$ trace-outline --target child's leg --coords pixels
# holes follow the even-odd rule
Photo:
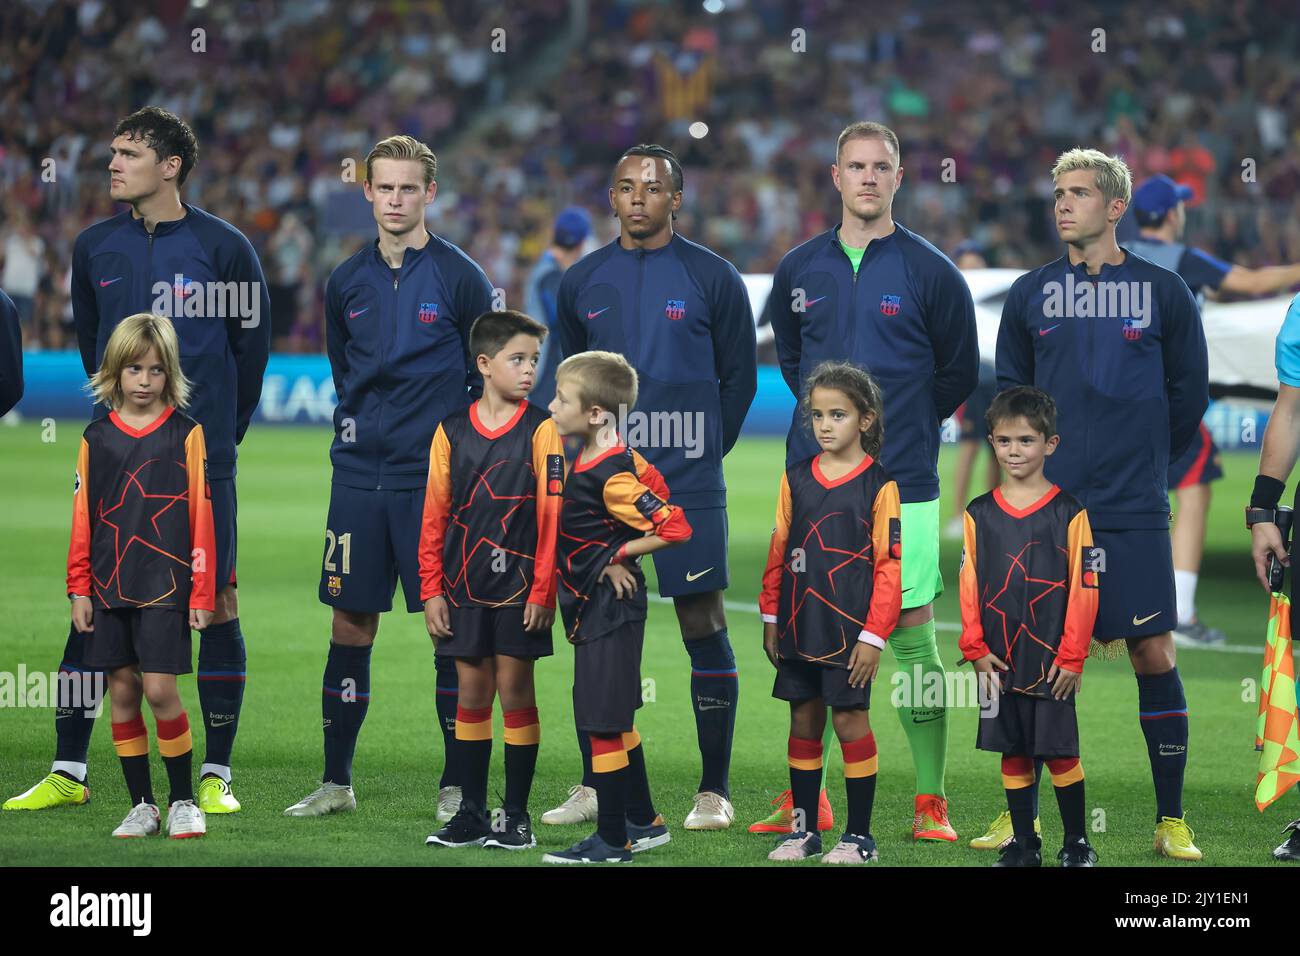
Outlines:
[[[179,800],[193,800],[192,765],[192,739],[187,715],[181,703],[174,674],[147,673],[143,674],[144,692],[155,718],[159,750],[166,768],[170,789],[168,806]]]
[[[456,727],[457,771],[461,776],[460,783],[463,789],[463,802],[480,811],[486,811],[486,798],[493,733],[492,722],[492,705],[496,690],[494,664],[492,658],[456,658],[456,665],[459,685]]]
[[[869,836],[877,770],[877,750],[869,719],[869,711],[864,708],[832,708],[832,722],[842,749],[848,810],[845,832],[861,836]]]
[[[129,793],[132,806],[142,803],[155,804],[150,775],[147,731],[140,710],[142,694],[140,675],[131,664],[115,669],[108,674],[114,746],[119,756]]]
[[[1035,779],[1033,760],[1029,756],[1004,754],[1002,760],[1002,775],[1015,837],[1018,845],[1023,848],[1030,845],[1034,836],[1034,799],[1033,794]]]
[[[592,766],[598,805],[597,832],[606,843],[615,848],[624,848],[628,843],[626,824],[626,790],[628,761],[623,734],[594,734],[590,735],[592,751]]]
[[[505,754],[505,809],[507,816],[526,812],[535,772],[540,740],[540,729],[534,682],[534,661],[505,655],[497,655],[495,659],[495,678],[504,718]]]
[[[1051,775],[1063,823],[1066,843],[1085,837],[1085,819],[1084,774],[1078,757],[1052,759],[1046,762]]]
[[[816,832],[818,803],[823,763],[823,746],[822,741],[826,720],[826,709],[823,699],[819,697],[807,700],[791,702],[791,726],[788,744],[788,758],[793,807],[793,832]]]
[[[641,738],[635,727],[631,731],[622,735],[624,747],[627,754],[628,764],[626,792],[626,816],[633,823],[639,826],[649,825],[656,819],[657,813],[653,805],[648,779],[648,775]]]

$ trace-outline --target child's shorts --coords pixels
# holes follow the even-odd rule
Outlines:
[[[449,607],[453,637],[437,641],[436,655],[441,657],[462,658],[477,658],[503,655],[530,660],[553,655],[552,630],[526,631],[523,624],[524,606],[493,608],[477,606]]]
[[[861,688],[851,687],[849,683],[850,672],[847,668],[823,665],[805,661],[779,659],[776,678],[772,694],[775,698],[792,702],[799,702],[821,698],[827,706],[836,708],[869,709],[871,682]]]
[[[574,673],[573,696],[575,723],[577,731],[594,734],[629,733],[633,728],[635,711],[643,705],[640,668],[644,636],[644,621],[629,622],[601,637],[574,645]]]
[[[1041,698],[1013,692],[998,695],[996,714],[982,708],[978,722],[977,748],[998,753],[1048,759],[1079,756],[1079,740],[1077,714],[1073,696],[1063,701],[1051,697]]]
[[[86,635],[84,663],[88,669],[108,671],[132,664],[142,673],[187,674],[192,672],[192,641],[187,611],[159,608],[97,609],[93,613],[94,630]]]

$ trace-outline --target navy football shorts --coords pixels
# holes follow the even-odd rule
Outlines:
[[[1201,423],[1197,434],[1189,447],[1178,459],[1171,461],[1168,472],[1168,486],[1169,490],[1202,484],[1208,484],[1223,477],[1219,449],[1205,424]]]
[[[1151,636],[1170,631],[1176,626],[1176,598],[1173,569],[1171,536],[1167,529],[1107,530],[1093,529],[1094,546],[1104,550],[1104,571],[1100,576],[1098,613],[1094,630],[1094,637],[1101,642]]]
[[[693,530],[691,539],[652,555],[657,578],[659,595],[666,597],[674,597],[725,590],[729,583],[727,554],[728,544],[728,522],[726,508],[683,508],[687,520]]]
[[[418,551],[426,489],[394,490],[358,489],[334,482],[331,486],[319,596],[321,603],[354,613],[381,613],[391,610],[397,583],[400,578],[408,612],[422,612]]]
[[[211,494],[211,505],[214,525],[216,560],[216,591],[236,583],[237,521],[237,499],[235,478],[224,479],[210,479],[208,483]]]
[[[794,702],[801,702],[820,698],[826,706],[844,709],[869,709],[872,682],[861,688],[851,687],[849,683],[850,670],[841,666],[828,666],[808,661],[779,659],[772,695],[776,699]]]
[[[84,660],[87,669],[107,672],[123,666],[135,666],[141,673],[188,674],[192,672],[192,642],[188,611],[172,608],[146,607],[140,608],[105,609],[96,608],[93,613],[94,630],[86,634]]]
[[[633,730],[635,712],[642,706],[641,661],[644,639],[644,621],[631,621],[600,637],[574,645],[574,674],[573,695],[575,726],[579,732],[594,734],[628,733]]]

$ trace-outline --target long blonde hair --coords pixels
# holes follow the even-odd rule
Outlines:
[[[179,344],[173,323],[168,318],[148,313],[137,313],[122,320],[111,333],[101,365],[86,386],[97,402],[116,410],[126,402],[121,387],[121,375],[124,368],[146,354],[152,346],[157,349],[166,377],[162,398],[167,404],[183,409],[188,404],[191,384],[182,372],[179,355]]]

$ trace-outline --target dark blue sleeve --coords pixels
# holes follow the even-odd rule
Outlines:
[[[557,297],[562,275],[560,271],[556,270],[546,274],[538,284],[537,289],[538,298],[542,306],[543,315],[533,317],[545,323],[550,330],[554,331],[556,327],[556,319]]]
[[[997,382],[999,390],[1020,385],[1033,385],[1035,373],[1033,343],[1029,336],[1028,325],[1024,312],[1023,277],[1013,285],[1004,303],[999,326],[995,355]]]
[[[752,309],[743,279],[731,263],[719,262],[714,269],[710,302],[711,332],[714,354],[715,370],[718,378],[722,424],[723,456],[727,454],[734,445],[757,390],[757,361],[756,338]]]
[[[89,273],[87,242],[84,233],[77,238],[74,246],[71,277],[71,302],[78,347],[86,375],[92,377],[97,369],[97,341],[99,320],[96,301]]]
[[[1209,402],[1207,345],[1199,311],[1195,301],[1185,283],[1181,279],[1161,283],[1161,342],[1170,420],[1170,459],[1174,460],[1188,448],[1198,432],[1199,426]]]
[[[925,310],[935,362],[934,383],[934,398],[939,421],[949,418],[975,389],[978,382],[979,360],[978,339],[974,305],[969,287],[955,266],[944,257],[931,256],[924,287],[927,295]]]
[[[325,326],[326,348],[337,399],[340,404],[343,400],[347,381],[350,370],[346,354],[346,347],[350,332],[343,317],[338,275],[337,271],[332,273],[327,281],[325,292]]]
[[[483,313],[493,311],[494,289],[482,268],[469,259],[460,274],[456,289],[456,313],[461,323],[459,330],[463,346],[466,370],[466,389],[474,399],[482,394],[482,378],[477,369],[474,357],[469,354],[469,335],[473,324]]]
[[[791,268],[788,255],[779,264],[773,278],[773,283],[764,307],[763,322],[771,325],[779,365],[784,379],[791,392],[798,398],[800,389],[799,372],[801,357],[801,316],[793,310],[790,283]]]
[[[1232,269],[1231,265],[1200,249],[1188,247],[1184,252],[1178,266],[1178,273],[1193,291],[1203,288],[1218,289],[1224,278]]]
[[[585,328],[578,317],[575,306],[578,288],[578,276],[573,267],[563,274],[556,296],[556,330],[561,359],[586,350],[587,346]]]
[[[258,257],[250,242],[240,233],[236,231],[221,244],[226,262],[217,263],[221,280],[256,284],[260,290],[258,314],[251,319],[232,317],[226,319],[228,340],[235,360],[237,381],[235,443],[241,442],[259,402],[271,345],[272,329],[269,289]]]
[[[15,406],[22,397],[24,388],[22,343],[18,312],[13,302],[4,292],[0,290],[0,416],[4,415]]]

